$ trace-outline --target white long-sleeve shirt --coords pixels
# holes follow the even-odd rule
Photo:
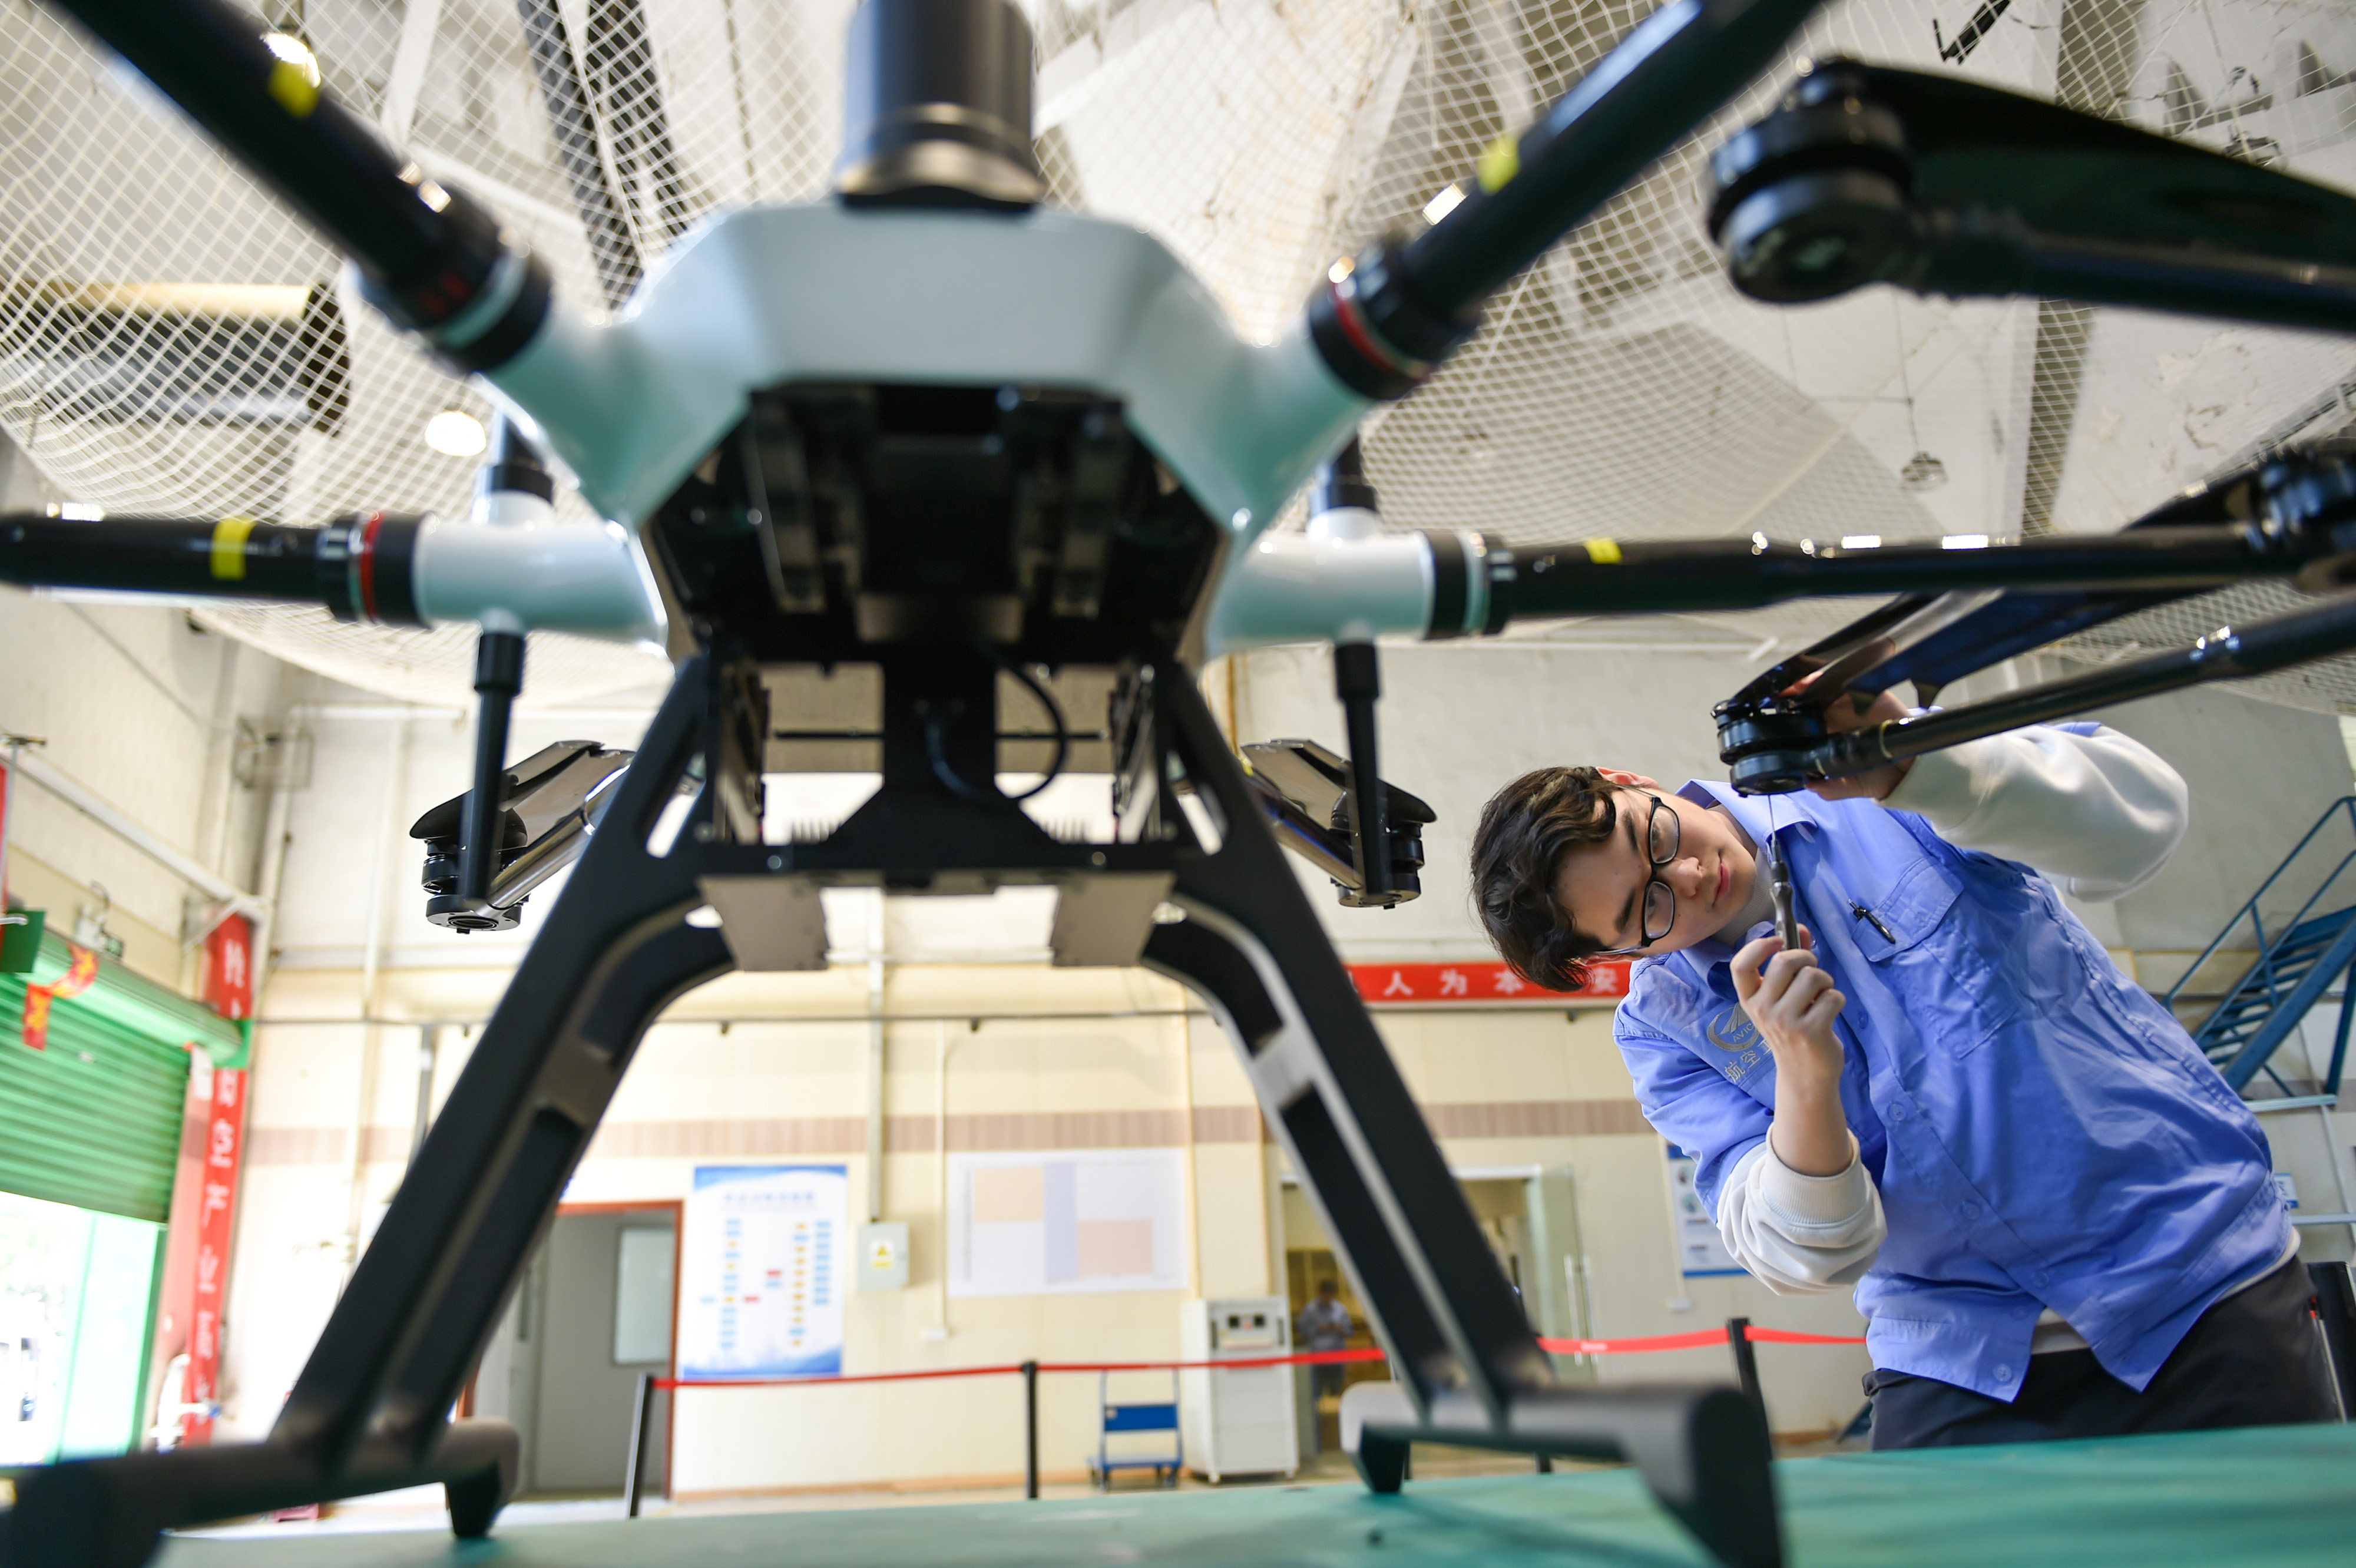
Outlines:
[[[2188,821],[2188,793],[2180,775],[2147,748],[2108,727],[2085,735],[2037,725],[1922,756],[1882,805],[1922,814],[1950,844],[2026,863],[2082,901],[2116,899],[2156,875],[2182,839]],[[1852,1159],[1842,1173],[1824,1177],[1803,1176],[1783,1164],[1767,1142],[1743,1157],[1720,1188],[1719,1223],[1729,1249],[1739,1262],[1779,1294],[1824,1294],[1853,1285],[1870,1267],[1888,1231],[1880,1197],[1852,1141]],[[2032,1351],[2083,1348],[2083,1338],[2050,1310],[2039,1322]]]

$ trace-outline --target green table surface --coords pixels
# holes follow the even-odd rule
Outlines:
[[[1112,1495],[1077,1499],[512,1526],[463,1544],[440,1532],[321,1533],[283,1540],[177,1538],[166,1542],[158,1568],[630,1568],[700,1564],[745,1568],[980,1568],[984,1565],[1228,1564],[1598,1564],[1617,1568],[1684,1567],[1709,1561],[1649,1499],[1633,1472],[1617,1470],[1411,1482],[1399,1496],[1379,1498],[1350,1485]],[[1793,1568],[2062,1564],[2069,1566],[2356,1564],[2356,1426],[2336,1425],[1793,1460],[1777,1466]]]

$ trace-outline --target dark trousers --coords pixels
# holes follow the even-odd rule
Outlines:
[[[2340,1413],[2326,1355],[2309,1305],[2312,1285],[2303,1265],[2294,1258],[2251,1287],[2217,1304],[2201,1316],[2140,1393],[2104,1370],[2090,1349],[2032,1355],[2024,1385],[2009,1404],[1933,1379],[1877,1369],[1863,1380],[1873,1403],[1871,1446],[1877,1450],[2096,1437],[2141,1433],[2337,1421]]]

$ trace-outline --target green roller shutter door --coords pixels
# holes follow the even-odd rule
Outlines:
[[[66,941],[46,934],[32,974],[0,975],[0,1190],[160,1224],[167,1219],[182,1131],[192,1046],[223,1058],[240,1043],[235,1025],[110,962],[102,962],[98,982],[80,995],[52,1001],[46,1050],[27,1047],[23,1026],[27,984],[52,984],[67,972],[73,957]]]

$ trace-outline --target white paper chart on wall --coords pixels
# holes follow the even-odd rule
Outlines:
[[[1184,1156],[1176,1149],[953,1155],[948,1165],[951,1243],[948,1285],[952,1297],[1184,1289],[1188,1285],[1183,1224]]]
[[[844,1165],[698,1166],[683,1216],[678,1376],[690,1380],[840,1375],[841,1369],[846,1282],[843,1273],[848,1188]]]

